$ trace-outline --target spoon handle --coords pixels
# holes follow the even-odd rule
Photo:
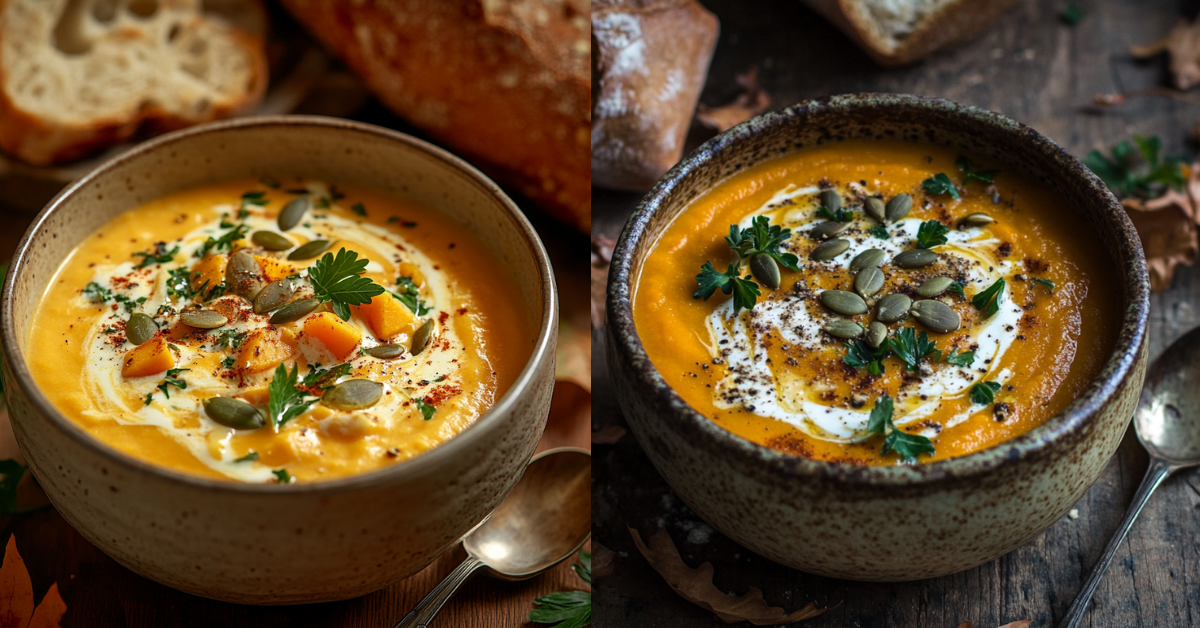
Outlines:
[[[422,599],[413,610],[400,621],[394,628],[426,628],[441,608],[469,578],[476,570],[483,566],[483,561],[469,554],[465,560]]]
[[[1116,534],[1112,538],[1090,575],[1061,622],[1058,628],[1077,628],[1086,612],[1092,597],[1099,583],[1138,516],[1154,491],[1176,468],[1163,460],[1152,458],[1151,463]]]

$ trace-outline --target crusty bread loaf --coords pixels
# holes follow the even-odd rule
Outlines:
[[[357,73],[384,104],[501,181],[512,184],[548,210],[584,231],[590,228],[589,125],[589,47],[586,0],[358,0],[354,2],[333,2],[326,0],[283,0],[283,4],[319,39]]]
[[[133,135],[144,124],[165,130],[226,117],[255,106],[261,98],[267,83],[267,64],[261,39],[203,12],[199,0],[0,0],[0,149],[38,166],[77,158]]]
[[[694,0],[595,0],[591,17],[595,54],[593,71],[594,97],[592,132],[592,181],[595,186],[634,191],[645,191],[680,159],[687,132],[705,81],[718,35],[718,20]]]
[[[896,66],[913,62],[937,50],[973,37],[1016,4],[1017,0],[802,0],[809,6],[823,15],[854,40],[877,62],[885,66]]]

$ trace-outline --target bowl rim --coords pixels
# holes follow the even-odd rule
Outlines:
[[[1033,129],[1001,114],[947,100],[906,94],[854,93],[804,101],[753,118],[709,139],[673,167],[644,196],[624,226],[614,248],[606,294],[606,333],[612,370],[627,369],[631,381],[661,411],[669,414],[672,427],[684,430],[695,447],[708,447],[728,452],[738,464],[756,466],[787,477],[803,476],[850,487],[906,487],[942,484],[992,473],[996,468],[1047,455],[1055,442],[1084,425],[1111,400],[1137,366],[1147,338],[1150,292],[1147,265],[1135,228],[1115,197],[1095,174],[1057,143]],[[765,130],[790,126],[801,120],[812,122],[830,114],[878,109],[920,110],[921,115],[954,116],[966,123],[999,130],[1029,145],[1030,151],[1053,162],[1064,178],[1082,178],[1083,194],[1095,196],[1101,221],[1115,221],[1118,232],[1124,234],[1126,246],[1112,253],[1113,264],[1122,274],[1124,314],[1109,358],[1087,388],[1064,411],[1022,435],[963,456],[918,464],[883,466],[864,466],[815,460],[781,452],[750,441],[723,428],[694,409],[667,384],[642,347],[633,319],[631,284],[634,250],[646,235],[650,220],[694,169]]]
[[[326,494],[371,488],[394,483],[437,467],[441,461],[458,455],[472,434],[481,434],[481,427],[500,420],[499,415],[513,412],[517,397],[524,394],[533,386],[538,365],[554,352],[559,309],[558,296],[551,262],[542,242],[526,216],[496,183],[463,159],[438,146],[404,133],[371,124],[333,117],[291,114],[243,117],[202,124],[157,136],[109,159],[62,189],[36,216],[19,243],[11,261],[0,298],[0,347],[16,381],[38,413],[70,438],[119,467],[160,476],[198,489],[268,496],[285,496],[308,493]],[[36,252],[30,248],[34,236],[69,197],[118,166],[153,151],[188,140],[195,136],[258,127],[285,127],[308,128],[365,134],[401,144],[429,159],[443,164],[494,200],[502,215],[513,223],[532,254],[538,271],[543,314],[529,357],[507,392],[474,422],[453,438],[414,458],[384,468],[340,478],[280,486],[272,483],[251,483],[194,475],[146,462],[118,450],[95,438],[57,409],[40,390],[18,345],[13,316],[13,283]]]

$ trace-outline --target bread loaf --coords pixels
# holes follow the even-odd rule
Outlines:
[[[32,164],[43,165],[78,158],[131,136],[143,125],[163,131],[225,117],[250,109],[260,101],[267,83],[267,64],[261,39],[215,16],[205,14],[199,0],[0,0],[0,148]]]
[[[283,4],[320,40],[358,74],[385,105],[500,180],[514,185],[546,209],[584,231],[590,228],[589,141],[589,47],[586,0],[361,0],[349,3],[320,0],[283,0]]]

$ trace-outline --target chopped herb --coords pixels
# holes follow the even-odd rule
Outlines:
[[[782,266],[794,271],[799,270],[797,256],[790,253],[783,253],[779,252],[779,246],[791,236],[791,230],[777,225],[770,225],[767,216],[757,216],[752,221],[752,227],[745,229],[738,229],[736,225],[730,225],[730,233],[726,240],[730,247],[738,253],[740,259],[747,259],[760,254],[764,254],[773,258]]]
[[[957,348],[952,348],[951,353],[945,357],[944,361],[955,366],[968,367],[972,364],[975,358],[975,354],[970,351],[958,353]]]
[[[960,155],[956,160],[956,165],[960,171],[964,173],[964,177],[962,181],[962,185],[967,185],[973,180],[989,184],[994,183],[994,177],[1000,173],[999,169],[981,170],[977,170],[978,166],[965,157]]]
[[[418,299],[420,289],[416,286],[411,277],[405,276],[400,276],[396,281],[397,291],[390,294],[415,313],[419,317],[424,317],[432,308],[427,305],[425,301]]]
[[[334,385],[339,378],[348,374],[353,369],[353,365],[349,363],[344,363],[328,369],[323,369],[319,363],[315,363],[310,366],[310,370],[307,372],[300,385],[305,388],[326,389]]]
[[[881,224],[877,224],[867,230],[867,233],[877,238],[886,240],[891,238],[885,226]]]
[[[927,194],[933,196],[947,194],[956,200],[961,198],[957,189],[948,176],[944,173],[937,173],[937,174],[923,181],[921,185]]]
[[[706,300],[712,296],[719,287],[724,294],[733,294],[735,314],[742,308],[752,309],[761,293],[758,285],[752,280],[750,274],[743,278],[739,277],[737,264],[731,263],[725,273],[719,273],[712,267],[711,263],[706,261],[703,265],[701,273],[695,277],[700,287],[694,292],[693,298]]]
[[[1052,293],[1056,286],[1052,281],[1046,279],[1040,278],[1032,278],[1032,282],[1035,284],[1044,286],[1049,288]]]
[[[357,215],[362,217],[366,217],[367,215],[366,209],[362,203],[356,203],[351,206],[351,211]]]
[[[855,368],[866,368],[869,374],[878,376],[884,374],[885,370],[883,361],[890,355],[891,351],[889,343],[883,343],[877,348],[872,349],[864,340],[855,340],[845,344],[848,353],[842,358],[844,363]]]
[[[969,396],[973,404],[986,406],[994,402],[995,393],[1000,390],[1002,384],[995,382],[980,382],[971,388]]]
[[[961,298],[965,299],[965,293],[964,289],[965,287],[963,283],[959,281],[954,281],[947,289],[947,293],[953,294]]]
[[[424,420],[428,421],[432,419],[436,412],[436,407],[427,403],[424,398],[413,398],[416,403],[418,408],[422,415]]]
[[[591,592],[576,590],[574,591],[562,591],[538,597],[533,602],[537,607],[528,615],[528,621],[541,624],[554,624],[553,628],[581,628],[591,624]],[[572,565],[578,576],[587,584],[591,585],[591,553],[580,550],[578,563]]]
[[[370,279],[360,275],[365,272],[369,260],[365,258],[359,259],[356,252],[341,248],[336,257],[331,253],[327,253],[309,268],[308,275],[316,297],[322,302],[330,302],[332,310],[345,321],[350,319],[349,305],[362,305],[370,302],[373,297],[385,292],[384,288]]]
[[[166,371],[164,382],[157,387],[168,400],[170,398],[169,391],[169,386],[174,386],[181,390],[187,389],[187,383],[183,379],[175,377],[183,372],[192,370],[185,368],[173,368]]]
[[[432,380],[421,380],[417,383],[423,386],[427,385],[431,383],[438,383],[443,381],[447,379],[447,375],[442,375]]]
[[[973,306],[983,314],[983,318],[989,318],[998,312],[1000,302],[1003,296],[1003,293],[1006,283],[1004,278],[999,279],[988,288],[974,296],[971,301]]]
[[[155,249],[153,253],[141,252],[135,252],[133,256],[140,256],[144,259],[133,269],[140,269],[155,264],[163,264],[171,262],[174,255],[179,252],[179,245],[167,251],[166,242],[156,242]]]
[[[203,258],[211,252],[219,253],[223,251],[232,251],[233,243],[243,238],[249,232],[249,226],[242,224],[230,226],[233,227],[219,238],[215,239],[209,236],[199,249],[196,250],[194,257]]]
[[[216,347],[226,347],[230,349],[236,349],[243,343],[247,336],[247,332],[241,332],[231,329],[225,329],[216,333],[214,342]]]
[[[235,366],[236,362],[236,358],[233,356],[225,356],[221,362],[222,368],[231,369]]]
[[[331,199],[326,196],[320,196],[314,204],[314,207],[318,209],[329,209],[331,205]]]
[[[271,472],[276,478],[279,484],[287,484],[292,481],[292,477],[290,476],[285,468],[280,468],[282,469],[274,470]]]
[[[835,212],[823,206],[819,206],[816,212],[817,218],[825,218],[832,221],[839,222],[851,222],[854,218],[854,212],[846,209],[839,209]]]
[[[175,308],[166,303],[162,303],[159,307],[156,312],[156,316],[174,315],[176,312]]]
[[[920,435],[910,434],[896,427],[893,421],[894,403],[891,397],[885,394],[877,400],[876,404],[869,415],[868,432],[872,434],[886,435],[881,454],[896,453],[906,462],[915,462],[920,452],[933,456],[935,449],[930,439]]]
[[[259,453],[253,451],[239,458],[234,461],[235,463],[255,461],[259,459]]]
[[[919,227],[917,238],[917,244],[919,248],[928,249],[941,245],[946,244],[948,240],[945,236],[949,232],[949,228],[937,220],[930,220],[922,223]]]
[[[148,406],[149,405],[151,404],[153,396],[153,391],[149,391],[151,392],[148,392],[144,400],[144,405]]]
[[[893,353],[904,363],[910,372],[917,371],[920,363],[923,359],[937,351],[935,342],[929,340],[927,333],[923,330],[918,337],[913,327],[903,327],[892,337],[887,340]]]
[[[1073,2],[1068,2],[1059,14],[1059,18],[1068,26],[1074,26],[1080,23],[1085,18],[1085,11]]]
[[[94,282],[90,282],[83,290],[83,294],[91,300],[95,302],[104,303],[112,298],[111,292],[98,284]]]
[[[305,400],[305,393],[297,388],[298,366],[294,364],[290,372],[281,362],[275,370],[272,381],[268,386],[269,401],[268,406],[269,417],[277,430],[288,422],[308,410],[315,400]]]
[[[1107,157],[1097,150],[1091,150],[1083,162],[1120,197],[1135,197],[1143,199],[1152,199],[1161,196],[1169,188],[1181,190],[1186,181],[1181,168],[1182,159],[1161,157],[1161,140],[1156,136],[1144,137],[1135,135],[1132,143],[1128,140],[1123,140],[1111,149],[1111,157]],[[1135,146],[1140,155],[1134,153]]]
[[[168,278],[166,282],[167,291],[168,295],[176,297],[185,300],[192,298],[194,292],[191,287],[190,281],[193,276],[199,276],[199,273],[194,273],[187,268],[183,267],[179,268],[168,270]]]

